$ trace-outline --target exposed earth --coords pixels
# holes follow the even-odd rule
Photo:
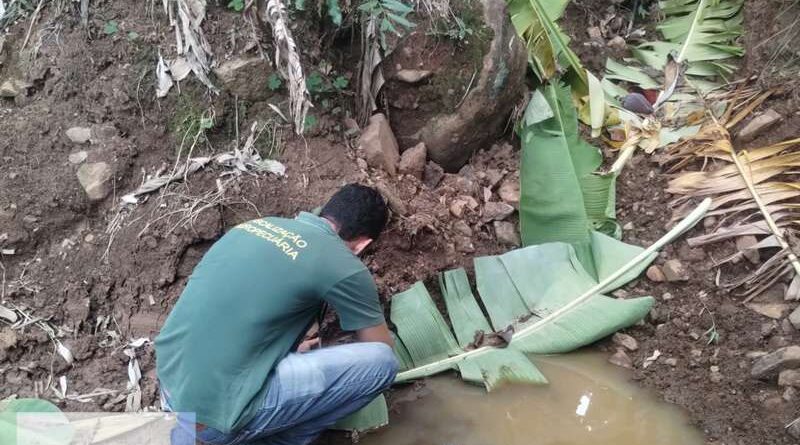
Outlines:
[[[164,98],[156,99],[154,71],[159,51],[176,44],[163,12],[123,2],[92,2],[85,27],[74,3],[56,3],[44,8],[29,37],[30,19],[17,22],[0,39],[0,80],[24,79],[24,91],[0,99],[0,239],[3,306],[14,307],[61,330],[61,340],[75,358],[71,366],[57,354],[49,335],[35,324],[14,331],[0,323],[0,397],[46,397],[68,411],[123,411],[126,406],[129,357],[123,351],[130,340],[155,336],[192,270],[207,248],[231,226],[261,215],[291,216],[318,206],[340,185],[355,181],[379,186],[394,211],[389,228],[364,257],[385,301],[421,279],[434,291],[437,272],[458,267],[470,269],[475,256],[501,253],[514,247],[517,216],[504,211],[517,205],[519,142],[508,127],[479,150],[459,172],[446,173],[425,158],[394,176],[375,166],[358,142],[359,129],[353,127],[355,93],[327,88],[315,95],[314,125],[299,138],[268,104],[286,105],[285,89],[251,91],[235,81],[213,95],[191,75]],[[782,315],[775,320],[748,309],[736,293],[718,289],[716,260],[736,250],[733,241],[693,250],[681,238],[663,251],[655,264],[677,259],[686,271],[686,280],[655,282],[642,276],[615,296],[653,295],[658,302],[648,318],[626,332],[638,341],[638,350],[628,353],[637,382],[684,409],[711,443],[745,445],[799,443],[784,427],[800,415],[800,394],[793,388],[750,377],[754,357],[781,347],[800,344],[800,334]],[[626,242],[645,246],[663,234],[671,213],[665,173],[654,158],[639,152],[617,182],[617,214]],[[286,174],[239,172],[213,165],[153,193],[135,205],[122,203],[120,197],[135,190],[149,175],[171,171],[179,154],[212,155],[241,147],[254,122],[268,123],[268,135],[257,144],[262,156],[276,158],[286,166]],[[571,2],[561,22],[582,62],[592,71],[600,74],[606,57],[620,58],[624,50],[608,44],[629,20],[629,5],[593,0]],[[795,19],[777,14],[788,1],[752,0],[745,3],[745,54],[737,79],[759,74],[764,87],[786,84],[781,71],[763,71],[773,54],[758,45]],[[299,34],[306,69],[327,71],[323,84],[340,75],[355,85],[358,38],[342,37],[318,44],[330,29],[317,29],[300,19]],[[221,6],[210,6],[203,27],[218,61],[256,55],[244,17]],[[800,120],[800,88],[784,88],[759,107],[776,109],[784,121],[741,148],[755,147],[797,136]],[[145,345],[136,350],[142,377],[141,407],[158,406],[153,347]],[[86,400],[60,399],[49,386],[65,375],[69,393],[88,394],[100,389],[115,391]],[[91,165],[105,175],[104,190],[87,191],[78,178]],[[730,282],[756,267],[746,261],[721,268],[721,281]],[[598,40],[588,36],[587,29],[600,24],[609,14],[623,21]],[[474,70],[468,56],[456,60],[461,87]],[[440,58],[458,52],[460,43],[445,39],[434,51]],[[383,105],[391,123],[409,113],[407,106]],[[329,341],[342,341],[331,314],[324,332]],[[387,83],[387,96],[402,98],[408,91],[394,82]],[[436,96],[421,99],[425,113],[435,113]],[[781,289],[758,298],[784,303]],[[662,355],[651,367],[641,365],[657,349]],[[75,127],[89,129],[84,138],[66,131]],[[595,346],[613,352],[616,348],[609,339]],[[267,63],[259,75],[265,79],[272,70]],[[702,223],[686,236],[705,232]],[[466,93],[454,87],[454,99]],[[452,108],[453,97],[440,101]]]

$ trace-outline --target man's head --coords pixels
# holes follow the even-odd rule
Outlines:
[[[348,184],[334,194],[321,210],[320,216],[330,221],[339,235],[345,242],[353,253],[357,255],[363,251],[373,240],[377,239],[387,220],[387,209],[385,201],[377,190],[369,187],[357,184]]]

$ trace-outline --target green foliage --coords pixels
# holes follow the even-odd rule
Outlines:
[[[119,27],[118,23],[114,20],[109,20],[111,21],[106,22],[104,26],[104,33],[108,35],[115,35],[119,31]]]
[[[332,23],[337,26],[341,26],[342,22],[342,12],[338,0],[327,0],[326,3],[328,11],[328,14],[331,19]]]
[[[239,12],[243,11],[245,4],[244,0],[231,0],[227,5],[228,8],[237,12]]]
[[[268,82],[268,87],[271,91],[275,91],[281,88],[283,82],[279,75],[278,74],[273,72],[269,75],[267,80]]]
[[[463,20],[459,17],[456,16],[446,23],[438,22],[435,23],[427,34],[432,36],[445,38],[456,41],[461,42],[475,34],[475,30]]]
[[[139,38],[139,34],[138,33],[134,31],[131,31],[127,33],[127,38],[129,41],[133,41]]]
[[[313,71],[306,79],[306,86],[310,94],[314,95],[320,93],[324,91],[323,79],[319,72]]]
[[[305,9],[305,0],[295,0],[294,7],[296,10],[300,11],[304,11]]]
[[[310,114],[306,116],[304,123],[304,130],[308,131],[309,130],[313,129],[318,123],[318,118],[314,115]]]
[[[391,33],[400,38],[405,31],[415,27],[415,24],[409,21],[407,17],[413,10],[413,7],[398,0],[369,0],[358,7],[359,11],[363,12],[369,17],[373,17],[377,20],[382,48],[387,49],[386,33]]]
[[[349,80],[344,76],[338,76],[333,80],[332,84],[333,88],[334,88],[339,91],[344,90],[349,84]]]

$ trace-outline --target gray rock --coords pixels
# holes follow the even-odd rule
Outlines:
[[[486,221],[501,221],[505,219],[509,216],[514,213],[515,210],[514,207],[504,202],[487,202],[484,207],[483,218]]]
[[[388,184],[383,182],[379,182],[375,186],[383,196],[391,210],[395,213],[401,216],[407,215],[408,211],[405,202],[398,197],[393,187]]]
[[[475,252],[475,248],[472,242],[471,238],[463,236],[459,236],[455,238],[455,249],[460,252],[465,253],[471,253]]]
[[[607,46],[610,48],[617,50],[625,50],[627,45],[627,44],[624,38],[620,36],[615,36],[607,42]]]
[[[274,71],[270,63],[258,56],[249,57],[245,56],[232,59],[213,69],[222,88],[241,99],[257,102],[269,98],[273,93],[269,88],[269,77]]]
[[[521,244],[520,236],[513,223],[504,221],[494,221],[493,224],[497,240],[500,244],[516,247],[520,246]]]
[[[408,174],[422,180],[424,171],[426,166],[427,150],[424,143],[420,143],[415,146],[404,151],[401,156],[398,169],[401,174]]]
[[[426,186],[432,189],[437,187],[443,178],[444,176],[444,171],[439,165],[432,161],[429,161],[426,165],[424,170],[423,181]]]
[[[781,319],[790,309],[790,305],[783,303],[747,303],[746,307],[759,314],[776,320]]]
[[[661,269],[656,265],[652,265],[647,269],[646,274],[647,278],[654,282],[662,282],[666,280],[665,276]]]
[[[678,360],[675,358],[668,358],[664,360],[664,363],[672,367],[676,367],[678,363]]]
[[[612,337],[612,341],[613,343],[626,349],[629,351],[635,351],[639,348],[637,340],[633,337],[627,334],[621,333],[615,333]]]
[[[87,127],[72,127],[67,129],[65,133],[69,140],[74,143],[79,144],[83,144],[89,141],[91,137],[91,129]]]
[[[779,374],[778,381],[779,386],[785,386],[800,387],[800,370],[793,369],[782,370]]]
[[[498,194],[503,202],[507,203],[517,208],[519,207],[520,197],[520,188],[519,179],[516,177],[507,177],[501,184],[498,190]]]
[[[614,365],[630,369],[632,369],[633,365],[632,361],[628,355],[622,349],[618,349],[615,354],[612,355],[608,360],[608,362]]]
[[[603,35],[601,29],[598,27],[594,26],[587,29],[587,33],[590,39],[594,40],[598,40],[598,41],[603,39]]]
[[[461,218],[464,214],[465,209],[468,208],[473,211],[476,210],[479,205],[477,201],[472,197],[467,195],[463,195],[455,198],[452,202],[449,208],[451,214],[457,218]]]
[[[666,280],[670,282],[679,281],[688,281],[688,275],[682,263],[679,260],[673,259],[665,262],[662,268],[661,268]]]
[[[19,79],[14,78],[10,78],[0,82],[0,97],[13,98],[25,93],[30,86],[29,84]]]
[[[407,69],[401,69],[396,73],[394,77],[398,80],[406,83],[415,84],[420,82],[430,77],[433,73],[430,71],[425,70]]]
[[[751,376],[760,379],[767,379],[772,378],[784,370],[789,369],[795,369],[800,367],[800,346],[794,345],[781,348],[771,353],[765,355],[757,359],[751,370]]]
[[[737,133],[737,142],[747,142],[752,140],[764,133],[767,129],[781,121],[784,118],[778,113],[772,109],[768,109],[768,110],[754,118],[749,122]]]
[[[77,152],[71,153],[68,157],[68,161],[72,164],[80,164],[84,162],[87,158],[89,154],[85,151],[79,151]]]
[[[383,114],[378,113],[374,115],[369,119],[369,123],[362,133],[360,140],[360,146],[364,151],[367,163],[374,168],[382,168],[393,177],[397,171],[397,164],[400,158],[398,145],[388,121]]]
[[[97,201],[104,199],[111,191],[111,187],[112,169],[106,162],[98,162],[96,163],[88,163],[81,165],[77,172],[77,176],[80,183],[90,200]]]
[[[473,235],[473,231],[467,223],[462,220],[458,220],[453,223],[453,229],[455,232],[467,237],[471,237]]]

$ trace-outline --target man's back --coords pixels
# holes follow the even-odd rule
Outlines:
[[[236,429],[250,418],[263,397],[264,382],[270,371],[296,344],[319,312],[323,301],[329,301],[339,313],[343,329],[359,329],[384,322],[374,283],[368,271],[356,256],[352,254],[326,221],[308,213],[302,213],[297,219],[267,218],[251,221],[235,227],[212,247],[195,269],[182,295],[173,309],[156,341],[157,365],[160,383],[170,399],[173,410],[195,412],[198,422],[225,432]]]

